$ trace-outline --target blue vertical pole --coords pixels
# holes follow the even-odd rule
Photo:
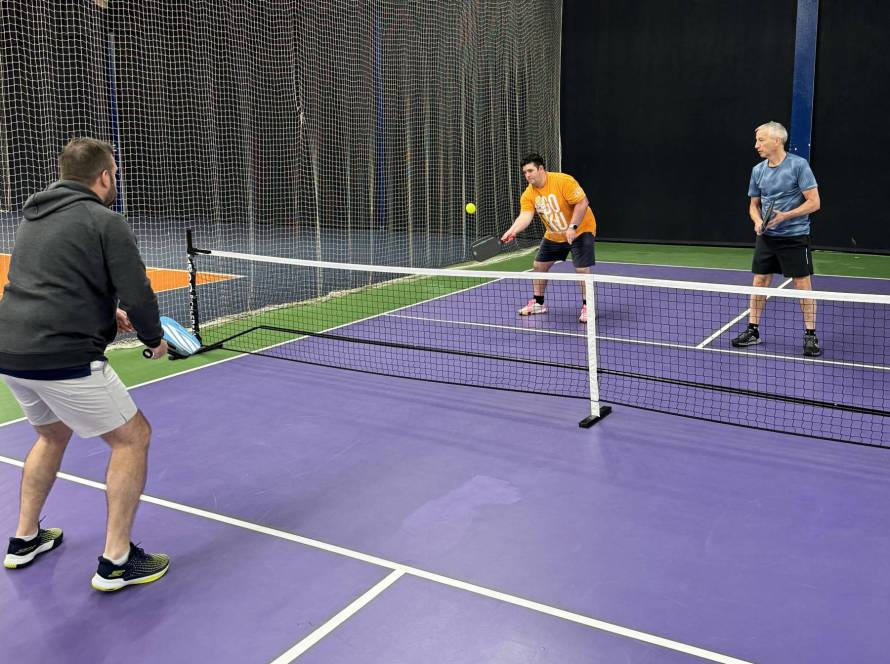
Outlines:
[[[115,49],[115,37],[113,33],[109,33],[107,39],[107,78],[111,139],[114,148],[115,158],[118,168],[116,180],[118,196],[113,209],[122,214],[126,214],[126,200],[125,191],[123,186],[121,145],[118,112],[116,76]]]
[[[819,0],[798,0],[793,83],[789,151],[808,160],[810,155],[815,76]]]

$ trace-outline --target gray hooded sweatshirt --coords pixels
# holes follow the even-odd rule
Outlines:
[[[73,181],[59,181],[28,199],[23,209],[24,218],[17,230],[7,284],[0,300],[0,369],[34,371],[79,367],[104,358],[105,349],[117,333],[115,312],[118,305],[127,312],[140,340],[150,347],[158,346],[162,338],[157,299],[151,288],[134,236],[124,218],[106,207],[88,187]]]

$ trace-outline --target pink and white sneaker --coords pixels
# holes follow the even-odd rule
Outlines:
[[[547,308],[542,304],[538,304],[534,298],[533,298],[522,308],[518,311],[519,315],[524,316],[547,313]]]
[[[580,323],[587,323],[587,309],[586,304],[582,306],[580,314],[578,321]]]

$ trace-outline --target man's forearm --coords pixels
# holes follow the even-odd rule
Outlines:
[[[749,215],[752,221],[756,223],[762,223],[763,221],[759,204],[754,205],[749,205]]]
[[[510,229],[512,233],[516,234],[521,232],[525,230],[531,223],[534,219],[524,219],[521,217],[517,217],[514,222]]]
[[[569,225],[576,226],[580,226],[583,220],[585,214],[590,204],[586,201],[582,201],[582,202],[576,205],[573,211],[572,217]]]

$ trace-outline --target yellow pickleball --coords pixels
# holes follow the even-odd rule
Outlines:
[[[465,209],[466,212],[471,215],[475,213],[477,209],[475,204],[471,202],[466,204]]]

